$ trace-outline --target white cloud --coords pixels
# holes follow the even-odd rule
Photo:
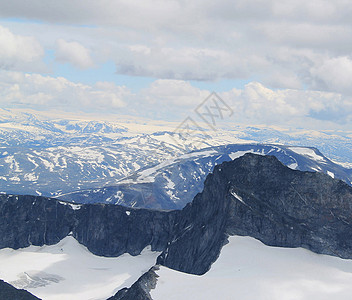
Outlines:
[[[211,91],[200,89],[191,85],[189,81],[175,80],[156,80],[136,94],[132,94],[126,87],[117,85],[111,82],[99,82],[93,85],[75,83],[61,77],[56,78],[37,74],[26,74],[18,72],[1,71],[0,76],[0,106],[18,108],[29,108],[42,110],[55,108],[68,111],[103,112],[122,114],[130,114],[138,116],[168,120],[182,121],[185,117],[189,116],[198,121],[194,109],[208,97]],[[233,116],[223,121],[229,123],[258,124],[303,127],[315,129],[349,127],[352,121],[352,98],[339,93],[326,92],[295,89],[271,89],[257,82],[251,82],[242,89],[233,89],[227,92],[219,93],[220,97],[233,109]]]
[[[39,43],[34,37],[28,36],[16,35],[8,29],[4,27],[0,26],[0,69],[21,70],[28,69],[40,61],[44,54],[44,50]]]
[[[237,79],[256,80],[272,88],[315,89],[340,93],[346,97],[351,91],[349,85],[352,44],[347,42],[352,34],[352,7],[347,0],[330,1],[326,0],[266,0],[239,0],[235,1],[221,0],[217,1],[203,0],[186,1],[176,0],[148,0],[141,2],[136,0],[68,1],[46,1],[46,6],[40,1],[13,0],[0,2],[0,16],[25,18],[49,22],[42,24],[15,24],[16,29],[33,33],[40,41],[47,40],[53,32],[51,39],[57,40],[56,59],[62,62],[67,62],[81,69],[93,67],[92,56],[98,64],[112,59],[115,63],[118,74],[134,76],[150,77],[159,79],[213,81],[221,79]],[[148,90],[148,97],[153,98],[152,91]],[[274,108],[278,110],[281,106],[280,102]]]
[[[93,61],[90,55],[90,51],[78,42],[68,42],[63,39],[57,40],[56,59],[57,61],[65,63],[70,63],[74,66],[81,69],[85,69],[93,67],[94,65]]]
[[[327,129],[349,127],[352,120],[352,98],[337,93],[296,89],[271,89],[257,82],[250,82],[242,89],[235,89],[217,94],[233,109],[233,115],[222,121],[226,123],[258,124],[300,127],[308,127],[314,129]],[[200,104],[210,95],[211,91],[196,88],[186,81],[178,80],[156,80],[147,88],[142,90],[136,95],[133,105],[139,108],[134,113],[140,116],[147,116],[152,118],[169,119],[182,121],[185,117],[190,116],[195,120],[201,122],[194,110]]]
[[[268,88],[257,82],[251,82],[245,86],[244,90],[234,90],[230,92],[220,94],[232,107],[234,111],[234,118],[239,122],[254,124],[286,125],[295,126],[307,126],[312,123],[321,125],[334,127],[342,125],[348,126],[352,120],[352,98],[347,97],[337,93],[291,89],[285,89],[273,90]]]
[[[341,56],[339,57],[327,58],[320,64],[312,67],[311,72],[315,84],[317,88],[325,89],[335,91],[340,91],[351,95],[352,89],[351,79],[352,77],[352,59],[347,56]]]
[[[209,91],[199,89],[193,86],[188,82],[180,80],[174,80],[160,79],[152,83],[148,88],[141,91],[141,93],[146,101],[151,104],[164,105],[168,107],[188,107],[192,108],[198,105],[202,101],[209,95]]]
[[[112,83],[99,82],[94,85],[87,85],[79,83],[75,83],[61,77],[56,78],[37,74],[25,74],[17,72],[3,72],[0,72],[0,104],[5,107],[27,107],[35,109],[46,109],[59,108],[65,110],[88,111],[116,111],[125,106],[124,98],[127,98],[130,94],[129,90],[125,87],[117,86]]]

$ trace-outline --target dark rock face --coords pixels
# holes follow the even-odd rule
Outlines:
[[[113,296],[106,300],[152,300],[150,295],[150,291],[156,287],[158,275],[154,272],[159,268],[156,265],[147,272],[140,277],[130,288],[126,288],[122,289],[117,293]]]
[[[158,263],[174,269],[193,274],[202,274],[206,272],[217,258],[228,235],[244,235],[254,237],[271,246],[294,247],[303,247],[317,253],[322,253],[352,259],[352,188],[343,182],[320,173],[302,172],[289,169],[279,162],[275,157],[247,154],[242,157],[230,162],[226,162],[214,168],[214,173],[209,175],[205,182],[203,192],[197,195],[192,203],[188,204],[179,215],[176,221],[173,234],[167,248],[158,259]]]
[[[74,217],[74,211],[65,205],[61,205],[53,199],[41,197],[30,196],[4,195],[0,195],[0,248],[10,247],[16,249],[33,245],[55,244],[68,235],[72,229],[75,222]]]
[[[1,280],[0,281],[0,299],[7,300],[13,299],[14,300],[41,300],[30,293],[24,290],[20,290]]]
[[[163,251],[169,239],[176,214],[173,212],[168,212],[134,209],[127,209],[123,207],[114,205],[85,205],[80,209],[75,211],[76,215],[76,223],[73,229],[73,235],[81,244],[86,245],[91,252],[95,254],[107,256],[117,256],[126,253],[133,255],[138,255],[146,246],[150,245],[153,251]]]
[[[343,182],[320,173],[303,172],[293,171],[284,167],[271,156],[264,160],[254,156],[250,156],[244,160],[237,161],[236,170],[246,176],[238,176],[237,172],[231,175],[231,164],[225,164],[223,169],[225,176],[232,182],[228,189],[232,197],[227,228],[229,235],[249,235],[262,241],[266,244],[274,246],[293,247],[303,247],[318,253],[333,255],[345,258],[352,258],[352,188]],[[244,203],[238,200],[238,196],[242,198]]]
[[[41,246],[55,244],[71,233],[80,243],[86,246],[94,254],[105,256],[118,256],[124,253],[135,255],[139,254],[147,245],[151,245],[152,250],[161,251],[165,249],[175,217],[175,212],[167,212],[146,210],[130,209],[114,205],[84,205],[77,207],[50,198],[29,196],[0,195],[0,248],[8,247],[16,249],[33,245]]]

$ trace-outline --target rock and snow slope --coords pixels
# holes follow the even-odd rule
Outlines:
[[[285,166],[273,156],[265,156],[248,153],[235,160],[216,166],[213,173],[208,175],[203,190],[184,209],[168,212],[128,208],[117,205],[95,204],[65,205],[60,201],[43,197],[0,195],[0,248],[11,247],[16,249],[31,245],[54,244],[63,239],[70,233],[93,253],[108,256],[117,256],[127,253],[137,255],[149,244],[154,250],[163,252],[158,256],[157,263],[176,270],[192,274],[204,275],[217,259],[229,236],[251,236],[270,246],[291,247],[301,247],[319,253],[352,259],[352,225],[350,221],[352,213],[352,187],[326,174],[293,170]],[[113,299],[137,299],[127,297],[133,291],[133,287],[124,293],[124,298]]]
[[[233,236],[229,238],[229,243],[222,248],[220,256],[207,273],[201,276],[187,274],[161,266],[156,272],[158,276],[156,288],[151,290],[152,300],[211,300],[215,299],[228,300],[238,299],[245,300],[309,300],[313,299],[326,300],[336,299],[343,300],[350,300],[352,292],[352,261],[324,255],[318,255],[302,248],[279,248],[266,246],[257,240],[249,237]]]
[[[111,258],[95,256],[87,250],[87,248],[81,245],[72,237],[68,236],[55,245],[47,246],[32,246],[16,250],[6,248],[0,250],[0,277],[8,282],[17,288],[28,290],[34,295],[45,300],[59,300],[63,299],[78,300],[90,300],[105,299],[116,293],[119,289],[130,286],[145,272],[153,265],[154,265],[159,252],[153,252],[148,248],[144,249],[140,255],[132,256],[128,254],[124,254],[116,258]]]
[[[320,173],[304,172],[293,170],[285,166],[272,156],[262,156],[249,153],[233,161],[223,163],[215,167],[214,172],[208,176],[204,184],[204,189],[180,213],[173,230],[173,234],[166,248],[158,259],[159,263],[171,268],[193,274],[204,274],[216,259],[228,236],[237,235],[254,237],[271,246],[292,247],[302,247],[317,253],[327,254],[352,259],[352,226],[351,222],[352,208],[352,187],[341,181],[332,178],[328,175]]]
[[[352,165],[351,140],[352,134],[347,132],[303,132],[291,130],[280,130],[272,128],[248,127],[230,125],[227,129],[215,131],[205,130],[200,144],[196,146],[192,139],[180,139],[176,129],[180,123],[144,121],[130,118],[105,120],[103,115],[93,120],[85,116],[69,119],[64,115],[60,116],[55,111],[55,119],[22,112],[0,109],[0,192],[11,194],[22,194],[41,195],[51,197],[85,189],[91,189],[114,185],[121,179],[141,169],[164,162],[197,149],[237,143],[271,143],[317,147],[329,158]],[[178,197],[171,188],[166,195],[171,200],[170,205]]]
[[[188,203],[192,201],[196,194],[202,191],[204,181],[207,175],[213,171],[215,165],[238,158],[247,153],[254,153],[262,155],[274,155],[284,164],[291,168],[304,171],[321,172],[340,179],[351,185],[352,179],[352,171],[334,163],[327,158],[316,148],[283,146],[268,144],[234,144],[223,146],[211,147],[182,155],[165,161],[152,167],[143,168],[132,175],[120,181],[118,185],[105,187],[100,189],[91,189],[65,194],[58,198],[79,203],[107,203],[118,204],[130,207],[134,207],[158,209],[181,209]]]

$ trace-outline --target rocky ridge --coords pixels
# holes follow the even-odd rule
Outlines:
[[[302,247],[315,252],[347,258],[352,258],[352,188],[341,180],[334,179],[326,174],[293,170],[285,166],[273,156],[265,156],[248,153],[234,161],[224,162],[214,168],[214,172],[208,175],[203,190],[181,211],[156,211],[144,209],[133,209],[115,205],[93,204],[79,205],[42,197],[5,195],[0,195],[0,248],[9,247],[14,248],[25,247],[31,244],[36,245],[53,244],[70,234],[95,254],[106,256],[117,256],[123,253],[138,254],[148,245],[152,245],[152,250],[162,251],[157,263],[182,272],[201,275],[208,271],[212,264],[217,258],[229,235],[250,236],[260,240],[267,245],[285,247]],[[142,284],[153,286],[146,275]],[[118,297],[124,297],[131,292],[126,290]],[[136,284],[133,289],[141,288]]]
[[[26,247],[33,245],[38,246],[55,244],[65,237],[71,235],[80,243],[84,245],[94,254],[104,256],[118,256],[124,253],[128,253],[132,255],[138,255],[146,246],[151,245],[152,250],[159,251],[164,250],[174,223],[175,212],[168,212],[147,210],[129,209],[121,206],[100,204],[90,205],[76,205],[54,199],[36,196],[0,195],[0,248],[9,247],[15,249]]]
[[[227,236],[234,235],[251,236],[270,246],[291,247],[302,247],[317,253],[332,255],[344,258],[352,258],[352,188],[345,183],[320,173],[304,172],[289,169],[272,156],[261,156],[253,154],[247,154],[242,157],[230,162],[225,162],[215,168],[213,173],[208,176],[205,182],[203,192],[197,195],[193,201],[184,208],[174,228],[173,235],[166,249],[158,259],[159,263],[176,270],[194,274],[203,274],[207,271],[218,256],[221,248],[227,240]]]

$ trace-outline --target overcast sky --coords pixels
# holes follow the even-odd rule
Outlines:
[[[39,110],[56,109],[71,111],[96,111],[120,114],[132,114],[153,118],[181,120],[186,116],[212,91],[216,92],[234,109],[233,122],[291,125],[314,127],[348,128],[352,123],[352,6],[349,0],[324,1],[320,0],[262,0],[219,1],[197,0],[164,1],[106,0],[94,1],[58,0],[0,0],[0,107],[26,107]]]

